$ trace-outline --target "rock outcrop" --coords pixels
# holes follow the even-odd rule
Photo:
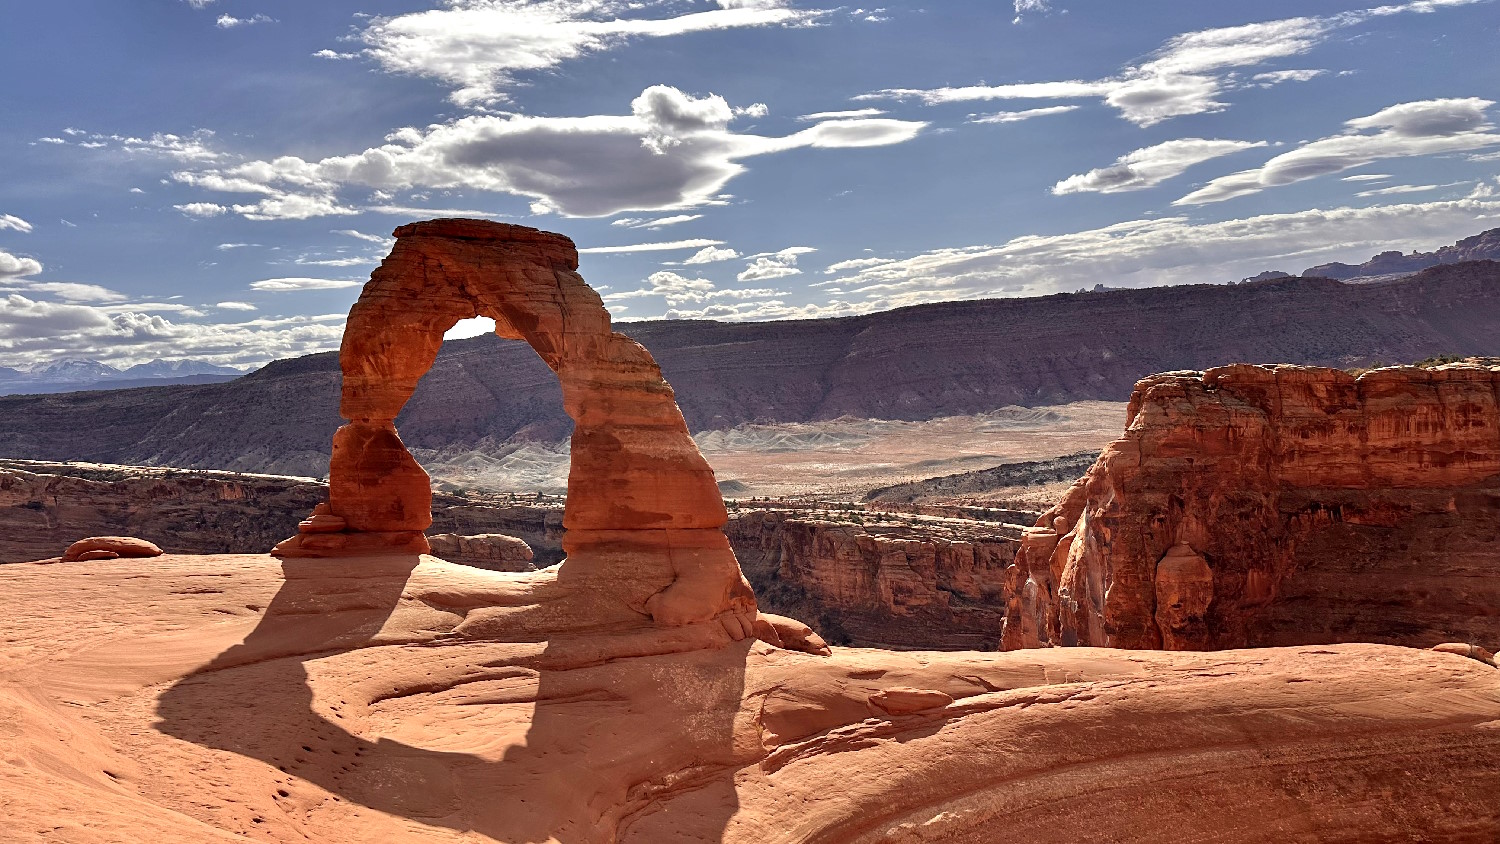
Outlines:
[[[276,546],[273,553],[283,557],[333,557],[391,553],[421,554],[430,550],[424,532],[432,523],[430,479],[403,445],[393,423],[438,355],[446,331],[463,318],[492,317],[498,336],[525,341],[559,378],[565,412],[574,421],[564,540],[566,556],[560,577],[586,606],[577,623],[627,622],[647,615],[658,624],[677,626],[719,618],[738,639],[750,635],[756,613],[754,598],[722,530],[728,518],[712,470],[699,452],[657,364],[640,344],[611,330],[611,319],[597,293],[577,274],[577,251],[567,237],[524,227],[473,220],[436,220],[399,227],[391,254],[372,275],[350,313],[340,351],[343,380],[340,416],[349,421],[334,434],[329,474],[329,500],[300,524],[298,535]]]
[[[510,571],[515,572],[535,570],[533,551],[524,540],[503,534],[464,535],[443,533],[428,535],[428,539],[433,555],[448,561],[496,571]]]
[[[503,573],[389,556],[360,560],[170,555],[148,560],[0,567],[0,800],[6,809],[0,840],[73,844],[259,842],[478,844],[484,842],[795,844],[1169,842],[1493,842],[1500,827],[1500,681],[1495,668],[1465,655],[1365,644],[1202,653],[1053,648],[1004,653],[911,653],[841,648],[822,658],[728,638],[718,627],[591,630],[580,634],[496,640],[477,635],[476,614],[518,594],[545,573]]]
[[[1007,649],[1043,645],[1080,645],[1187,650],[1360,641],[1427,647],[1448,641],[1500,643],[1500,365],[1475,361],[1429,368],[1383,368],[1356,377],[1338,370],[1287,366],[1228,365],[1202,373],[1167,373],[1140,381],[1132,398],[1127,429],[1058,505],[1025,532],[1015,563],[1003,644]]]
[[[996,650],[1009,596],[1006,572],[1016,554],[1021,527],[993,522],[866,512],[813,511],[794,509],[752,509],[735,513],[726,530],[748,577],[764,606],[808,620],[829,642],[873,647]]]
[[[80,540],[69,545],[62,554],[61,562],[67,562],[129,558],[146,558],[160,556],[164,551],[152,542],[132,537],[114,536],[94,536]]]

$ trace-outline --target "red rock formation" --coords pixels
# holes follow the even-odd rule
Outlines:
[[[63,562],[126,558],[146,558],[160,556],[164,551],[152,542],[132,537],[114,536],[97,536],[83,539],[69,545],[62,557]]]
[[[1500,642],[1500,389],[1500,366],[1471,362],[1424,369],[1409,367],[1372,370],[1358,378],[1338,370],[1289,366],[1230,365],[1200,373],[1169,373],[1142,380],[1131,399],[1127,429],[1058,505],[1025,532],[1015,563],[1003,642],[1006,649],[1051,644],[1182,650],[1358,641],[1427,646],[1452,640]]]
[[[586,616],[596,623],[632,620],[646,614],[659,624],[682,625],[719,617],[737,638],[749,635],[755,612],[754,598],[722,531],[727,517],[712,471],[695,446],[672,393],[648,351],[612,328],[599,296],[577,275],[577,251],[567,237],[524,227],[471,220],[437,220],[398,227],[393,252],[374,273],[350,313],[339,357],[344,379],[340,413],[348,422],[334,436],[329,501],[273,552],[282,557],[420,553],[430,549],[422,532],[432,523],[430,479],[402,445],[393,422],[436,357],[446,330],[462,319],[483,315],[495,319],[498,336],[526,341],[560,379],[565,410],[575,423],[564,537],[567,560],[558,578],[574,596],[595,590],[609,599],[588,598]]]
[[[428,539],[433,555],[449,561],[497,571],[531,571],[536,568],[531,564],[535,554],[524,540],[503,534],[492,534],[464,535],[444,533],[428,535]]]

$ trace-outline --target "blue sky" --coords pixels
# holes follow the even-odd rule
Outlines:
[[[1269,268],[1294,272],[1328,260],[1362,260],[1381,248],[1429,249],[1500,224],[1500,4],[1486,0],[1421,0],[1403,3],[1024,0],[859,7],[795,0],[58,0],[0,5],[0,77],[9,80],[0,118],[0,366],[82,355],[120,364],[183,356],[243,365],[337,347],[344,315],[399,224],[439,215],[485,216],[566,233],[583,249],[581,270],[621,320],[665,317],[758,319],[844,315],[939,300],[1238,279]]]

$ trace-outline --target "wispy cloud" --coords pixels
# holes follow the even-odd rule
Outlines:
[[[1080,106],[1074,105],[1061,105],[1014,111],[1003,111],[981,115],[972,115],[968,122],[980,124],[992,124],[1018,122],[1040,117],[1066,113],[1077,110]]]
[[[1150,188],[1184,172],[1193,165],[1247,149],[1266,146],[1264,141],[1253,142],[1194,138],[1184,138],[1135,150],[1117,159],[1115,164],[1063,179],[1051,188],[1054,196],[1086,192],[1115,193]]]
[[[720,8],[658,17],[642,17],[642,13],[681,5],[654,0],[447,0],[444,8],[371,19],[361,34],[367,53],[387,71],[435,78],[453,87],[452,101],[468,107],[505,101],[505,89],[516,85],[523,75],[547,70],[589,54],[604,52],[638,40],[753,27],[807,25],[830,13],[790,9],[781,1],[719,0]]]
[[[217,28],[226,29],[251,25],[278,22],[274,19],[264,14],[256,14],[246,18],[237,18],[227,14],[223,14],[217,18],[216,23]]]
[[[17,216],[6,214],[0,214],[0,230],[4,230],[8,229],[24,233],[29,233],[33,231],[33,227],[31,223]]]
[[[631,228],[656,229],[700,219],[705,215],[699,214],[683,214],[657,218],[622,218],[611,222],[612,226]]]
[[[700,239],[688,239],[676,241],[643,243],[611,246],[601,246],[582,248],[577,251],[582,254],[602,254],[629,253],[707,248],[719,246],[723,244],[722,240]]]
[[[1177,200],[1173,205],[1191,205],[1218,202],[1390,159],[1473,150],[1500,144],[1500,137],[1486,121],[1485,111],[1494,101],[1475,98],[1427,100],[1397,104],[1368,116],[1346,121],[1346,132],[1316,140],[1274,157],[1260,167],[1223,176]]]
[[[250,289],[265,292],[284,292],[317,290],[340,289],[358,286],[364,282],[355,280],[321,279],[315,278],[289,277],[260,280],[253,282],[249,285]]]
[[[1175,117],[1217,111],[1228,107],[1220,98],[1225,91],[1241,83],[1234,82],[1233,71],[1308,53],[1338,31],[1376,18],[1405,13],[1428,13],[1443,7],[1467,5],[1486,0],[1419,0],[1321,17],[1300,17],[1189,32],[1171,38],[1142,63],[1123,68],[1117,75],[1097,80],[1071,80],[921,89],[886,89],[859,96],[855,100],[915,99],[930,105],[955,102],[1016,99],[1099,99],[1117,110],[1124,119],[1144,127]],[[1285,70],[1266,73],[1248,83],[1256,86],[1311,78],[1317,71]]]

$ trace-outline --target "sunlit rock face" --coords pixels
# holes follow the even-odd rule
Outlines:
[[[1140,381],[1131,400],[1127,429],[1059,504],[1024,534],[1011,576],[1018,584],[1011,594],[1002,645],[1008,649],[1053,644],[1185,650],[1358,641],[1427,646],[1449,641],[1500,641],[1500,366],[1472,360],[1429,369],[1398,367],[1373,370],[1357,378],[1340,370],[1307,367],[1231,365],[1198,373],[1166,373]]]
[[[594,590],[596,621],[625,620],[645,614],[660,624],[681,625],[729,614],[744,620],[745,634],[754,616],[754,599],[722,530],[728,518],[712,471],[699,452],[658,366],[643,346],[611,329],[611,319],[597,293],[577,274],[577,251],[569,238],[529,228],[481,221],[449,219],[410,224],[397,229],[394,249],[374,273],[350,313],[340,353],[343,381],[340,414],[348,422],[334,435],[329,502],[303,522],[297,536],[278,545],[273,553],[285,557],[330,557],[429,551],[424,532],[432,523],[430,480],[402,443],[393,423],[436,357],[446,331],[461,319],[483,316],[495,319],[498,336],[526,341],[559,378],[566,413],[574,420],[564,544],[568,557],[558,578],[578,591]]]

